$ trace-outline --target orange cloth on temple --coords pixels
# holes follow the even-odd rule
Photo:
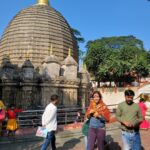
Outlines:
[[[87,110],[86,115],[87,118],[90,118],[90,111],[93,110],[95,111],[93,112],[96,112],[100,115],[104,117],[106,120],[107,121],[111,120],[110,119],[110,112],[107,107],[105,103],[101,100],[97,103],[99,104],[96,104],[95,100],[91,100],[90,104]]]

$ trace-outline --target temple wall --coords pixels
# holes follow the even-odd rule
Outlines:
[[[102,88],[98,89],[102,94],[104,102],[108,105],[115,105],[120,103],[121,102],[125,101],[124,92],[127,88],[116,88],[118,89],[111,88],[107,88],[103,89]],[[133,98],[137,98],[138,96],[138,88],[136,87],[132,87],[129,89],[132,89],[135,93],[135,97]],[[133,101],[138,102],[139,99],[136,99]]]

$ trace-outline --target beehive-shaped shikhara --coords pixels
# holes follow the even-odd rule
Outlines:
[[[78,53],[77,44],[71,28],[63,16],[57,11],[49,5],[48,0],[39,0],[37,4],[34,5],[20,11],[10,22],[4,32],[0,41],[0,63],[6,55],[9,55],[11,62],[20,66],[22,65],[28,54],[28,57],[31,61],[35,67],[40,66],[42,61],[45,59],[49,52],[49,50],[52,43],[53,47],[53,54],[61,61],[65,59],[67,57],[68,53],[68,48],[72,48],[72,55],[74,59],[78,62]]]

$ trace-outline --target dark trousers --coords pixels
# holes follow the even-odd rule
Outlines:
[[[105,129],[101,128],[91,128],[90,126],[88,133],[88,150],[94,150],[94,146],[96,141],[97,141],[97,144],[98,150],[104,150],[104,145],[106,132]]]
[[[55,131],[50,131],[52,132],[48,132],[47,135],[47,136],[42,146],[41,150],[46,150],[48,147],[51,142],[51,146],[52,150],[56,150],[55,140],[56,141],[55,135]]]

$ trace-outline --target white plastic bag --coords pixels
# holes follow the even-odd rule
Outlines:
[[[36,136],[41,137],[45,137],[46,138],[48,131],[45,127],[43,127],[39,126],[36,132]]]

